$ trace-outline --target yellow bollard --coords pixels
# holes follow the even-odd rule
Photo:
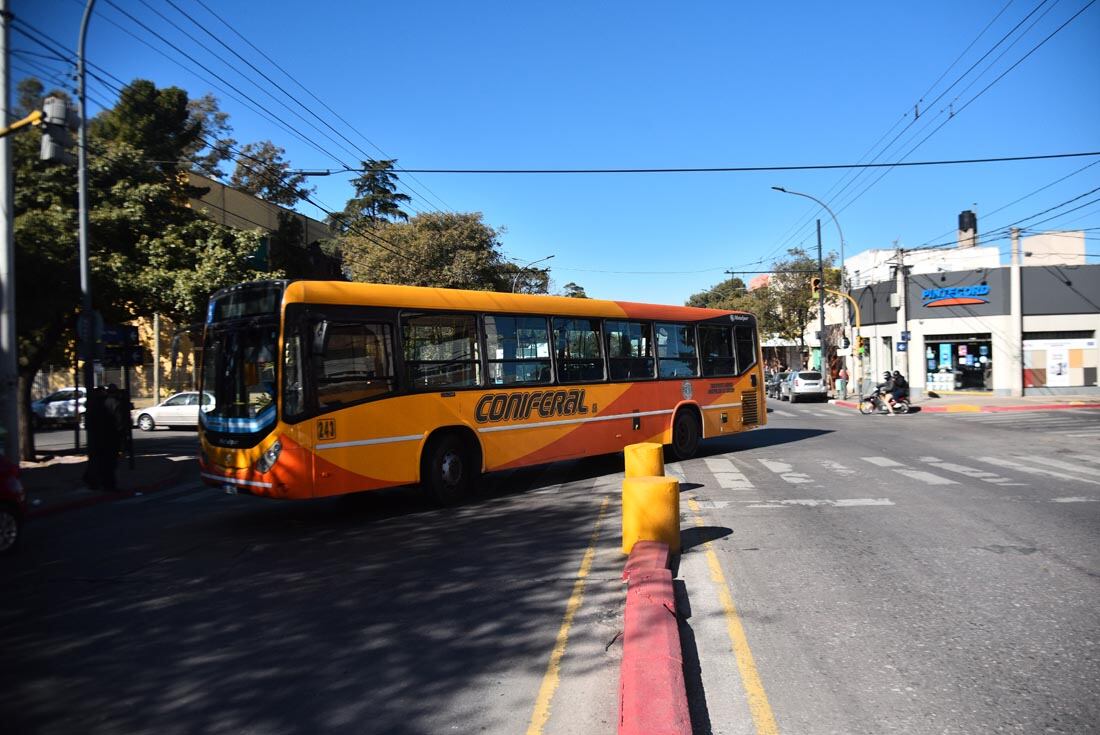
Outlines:
[[[622,549],[624,554],[629,554],[637,541],[659,541],[667,544],[671,553],[678,553],[680,549],[679,504],[679,484],[677,478],[651,477],[628,477],[624,479],[622,495]]]
[[[664,477],[663,447],[660,443],[638,443],[629,445],[624,448],[625,466],[625,474],[626,478],[639,477]]]

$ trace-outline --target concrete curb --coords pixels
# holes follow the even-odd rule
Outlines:
[[[668,545],[659,542],[639,541],[633,548],[623,573],[628,585],[624,619],[623,650],[620,674],[618,735],[689,735],[692,731],[684,677],[682,656],[671,574],[668,568]]]

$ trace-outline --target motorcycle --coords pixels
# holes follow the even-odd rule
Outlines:
[[[870,394],[861,399],[859,405],[859,410],[861,414],[868,415],[874,413],[889,413],[886,400],[880,392],[876,390]],[[910,410],[909,398],[905,397],[894,401],[893,405],[894,413],[899,414],[907,414]]]

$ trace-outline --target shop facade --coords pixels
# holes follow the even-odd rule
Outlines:
[[[862,370],[865,386],[880,381],[883,371],[899,370],[907,376],[915,397],[928,392],[978,392],[996,395],[1099,393],[1097,370],[1100,363],[1100,265],[1016,267],[1007,266],[916,274],[898,274],[892,279],[851,290],[861,310]]]

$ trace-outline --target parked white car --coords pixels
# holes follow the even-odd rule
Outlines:
[[[58,390],[41,399],[32,402],[31,407],[33,415],[33,422],[35,427],[42,427],[50,425],[72,425],[83,418],[86,408],[86,394],[84,388],[66,387]]]
[[[173,395],[161,403],[150,407],[131,410],[132,422],[143,431],[151,431],[159,426],[197,427],[200,408],[198,391],[187,391]],[[215,404],[213,395],[206,392],[203,403],[207,411]]]
[[[816,371],[797,371],[790,374],[785,385],[784,393],[792,403],[798,400],[813,399],[824,401],[828,399],[827,387],[821,373]]]

